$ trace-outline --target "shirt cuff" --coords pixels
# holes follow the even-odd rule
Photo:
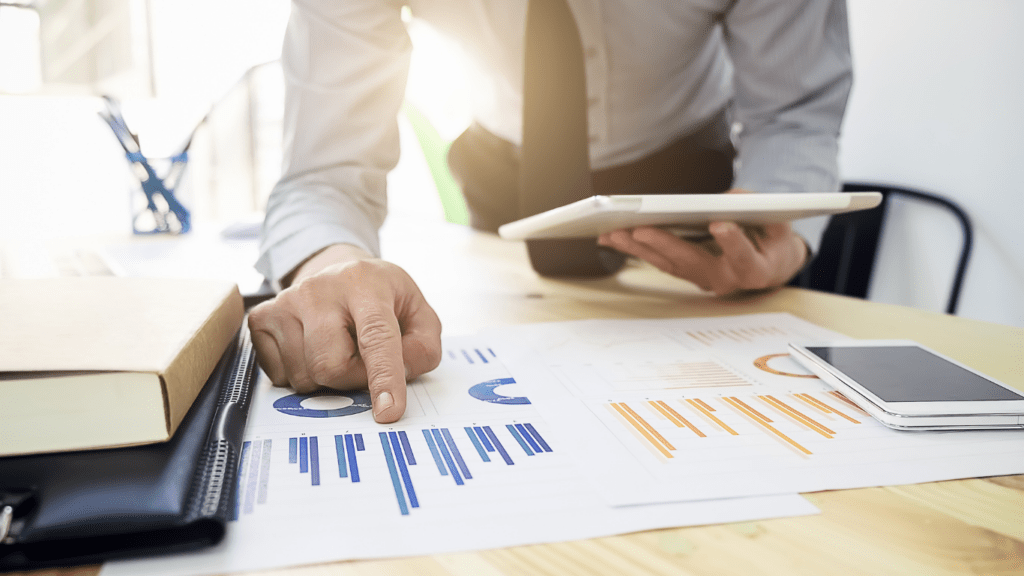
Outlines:
[[[359,247],[372,253],[376,253],[372,247],[368,246],[359,238],[344,228],[328,224],[319,224],[305,228],[302,232],[286,237],[271,245],[262,247],[260,255],[255,267],[270,283],[275,292],[280,292],[284,287],[281,283],[282,279],[310,257],[328,246],[339,244],[347,244]]]
[[[340,192],[336,187],[319,182],[281,182],[268,201],[267,215],[260,236],[260,254],[255,267],[278,292],[282,289],[281,280],[312,255],[329,246],[336,244],[351,244],[379,257],[380,251],[377,229],[385,211],[365,206],[356,199]]]

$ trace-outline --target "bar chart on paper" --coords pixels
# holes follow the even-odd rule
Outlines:
[[[816,513],[811,503],[794,494],[708,502],[689,502],[647,507],[610,508],[595,490],[549,422],[543,419],[521,383],[506,370],[499,353],[474,337],[445,337],[441,366],[407,385],[407,411],[399,422],[383,426],[374,421],[367,392],[331,391],[303,394],[273,386],[263,374],[258,381],[241,450],[236,491],[225,541],[215,548],[179,557],[126,562],[114,573],[171,576],[226,573],[355,558],[375,558],[441,553],[588,538],[663,527],[739,521]]]
[[[524,393],[537,399],[539,412],[585,467],[604,498],[619,505],[772,493],[800,492],[1016,473],[1024,459],[1024,434],[1016,431],[980,431],[932,434],[899,432],[886,428],[797,364],[787,353],[788,342],[825,342],[846,338],[787,314],[759,314],[746,316],[661,320],[600,320],[515,326],[488,334],[513,376],[527,383]]]
[[[448,340],[440,367],[407,387],[407,409],[400,426],[381,427],[374,422],[368,392],[321,390],[303,395],[284,389],[264,386],[254,402],[247,439],[242,448],[233,518],[240,520],[267,514],[295,514],[314,502],[338,499],[369,514],[392,514],[403,518],[451,507],[479,507],[482,501],[494,501],[496,491],[550,466],[557,453],[529,401],[501,363],[493,349],[471,340]]]
[[[807,441],[794,439],[799,431],[801,436],[808,435],[813,439],[832,440],[841,434],[837,431],[862,423],[868,416],[836,391],[780,395],[765,394],[759,395],[679,398],[674,400],[647,400],[636,402],[610,402],[605,405],[626,431],[632,434],[656,457],[664,461],[682,456],[675,445],[699,447],[702,439],[720,438],[732,440],[733,448],[763,444],[759,442],[750,443],[750,436],[769,438],[798,457],[808,457],[814,454]],[[724,441],[714,442],[720,448],[728,445]],[[784,431],[792,427],[796,432]]]
[[[379,493],[382,485],[393,492],[393,512],[406,516],[432,501],[429,489],[417,491],[417,486],[465,486],[484,476],[502,482],[500,467],[523,466],[529,458],[555,452],[533,422],[511,422],[503,425],[468,425],[457,428],[433,427],[415,430],[391,429],[368,434],[350,433],[293,436],[288,438],[260,438],[247,441],[243,444],[233,518],[255,513],[273,497],[275,491],[293,491],[286,498],[295,497],[294,491],[315,489],[330,490],[339,498],[348,490],[353,496],[360,491],[357,484],[376,483],[372,492]],[[485,467],[495,474],[482,474]],[[471,500],[474,495],[467,492],[465,496]]]

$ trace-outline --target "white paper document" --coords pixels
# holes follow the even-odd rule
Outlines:
[[[575,466],[571,446],[540,413],[499,360],[498,354],[477,338],[445,338],[441,367],[409,385],[407,415],[395,425],[374,424],[367,393],[297,395],[289,389],[275,388],[261,375],[250,413],[240,466],[235,515],[224,542],[212,549],[174,556],[107,563],[101,574],[208,574],[345,560],[430,554],[587,538],[664,527],[740,521],[817,513],[815,506],[796,494],[615,508],[606,505],[585,477],[604,471]]]
[[[593,320],[512,326],[484,332],[552,432],[562,440],[607,503],[624,505],[925,482],[958,478],[1024,473],[1024,431],[900,432],[882,426],[788,357],[787,342],[816,342],[846,338],[785,313],[715,318],[640,320]]]

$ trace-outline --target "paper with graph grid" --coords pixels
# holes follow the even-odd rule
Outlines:
[[[788,357],[787,342],[825,342],[846,337],[786,314],[764,314],[716,318],[640,320],[594,320],[526,325],[489,330],[485,336],[501,353],[507,367],[553,431],[570,445],[574,458],[610,505],[623,505],[924,482],[957,478],[1024,473],[1024,431],[900,432],[882,426]]]
[[[550,430],[486,342],[472,337],[445,337],[442,365],[409,385],[406,414],[399,422],[385,426],[374,423],[367,391],[298,394],[289,389],[273,387],[262,374],[257,385],[242,447],[234,511],[225,539],[219,546],[193,553],[109,563],[104,566],[103,576],[145,574],[159,576],[213,574],[351,559],[421,555],[580,539],[664,527],[740,521],[817,513],[815,506],[796,494],[614,508],[605,504],[584,478],[589,471],[576,468],[565,445]]]

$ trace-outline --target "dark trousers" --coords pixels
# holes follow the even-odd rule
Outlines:
[[[732,188],[734,150],[729,140],[729,124],[724,110],[692,133],[639,160],[592,172],[593,193],[597,195],[719,193]],[[471,227],[495,233],[500,225],[529,215],[519,213],[519,181],[520,161],[519,148],[474,123],[452,143],[448,155],[448,162],[451,173],[462,189],[468,207]],[[604,276],[616,272],[625,260],[621,254],[598,246],[594,238],[529,241],[532,265],[541,275],[589,277]]]

